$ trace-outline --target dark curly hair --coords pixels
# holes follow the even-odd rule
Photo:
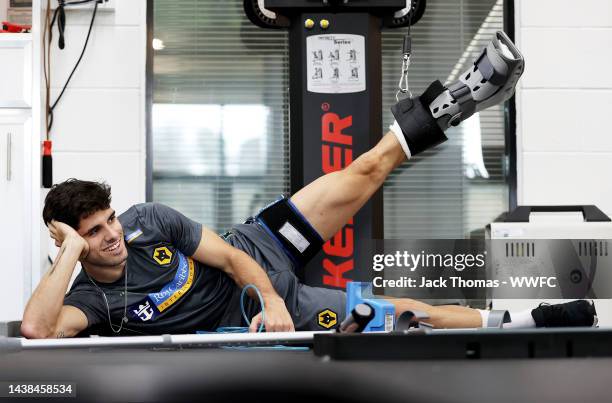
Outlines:
[[[97,211],[109,209],[111,201],[111,190],[110,186],[103,182],[82,181],[77,179],[71,178],[61,183],[54,185],[46,196],[43,211],[43,219],[46,225],[53,220],[63,222],[78,231],[80,220],[86,218]]]

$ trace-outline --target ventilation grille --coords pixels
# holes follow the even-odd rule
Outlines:
[[[605,240],[600,240],[596,241],[579,241],[579,256],[608,256],[608,242]]]
[[[506,257],[535,257],[535,242],[508,242],[505,244],[506,252]]]

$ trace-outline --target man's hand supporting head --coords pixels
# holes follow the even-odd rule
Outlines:
[[[87,242],[81,237],[72,228],[65,224],[53,221],[49,226],[53,238],[60,247],[59,251],[54,263],[48,272],[44,275],[27,304],[24,314],[21,327],[21,334],[28,338],[45,338],[68,337],[74,336],[87,327],[87,319],[84,313],[75,307],[63,305],[64,296],[77,262],[81,257],[86,256],[88,251]],[[60,245],[58,239],[63,239]]]
[[[107,210],[110,210],[111,190],[109,186],[102,183],[69,179],[52,187],[46,197],[43,212],[43,220],[49,229],[51,238],[60,249],[54,263],[50,269],[42,278],[27,304],[20,329],[23,336],[30,338],[72,337],[88,327],[87,315],[76,307],[63,305],[64,297],[77,262],[88,258],[91,251],[90,243],[78,233],[84,234],[85,229],[80,228],[82,222],[89,217],[103,215],[106,228],[113,226],[113,233],[120,234],[120,228],[106,220]],[[114,221],[114,211],[111,215]]]
[[[62,247],[63,242],[65,241],[78,247],[81,246],[82,250],[79,260],[85,259],[89,252],[89,245],[84,238],[79,235],[76,230],[64,223],[53,220],[48,225],[51,238],[54,240],[57,247]]]

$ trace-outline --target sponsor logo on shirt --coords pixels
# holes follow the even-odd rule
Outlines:
[[[137,317],[142,321],[144,322],[149,320],[153,318],[154,312],[148,300],[147,301],[146,299],[144,304],[139,304],[137,308],[132,310],[133,314]]]
[[[128,308],[133,319],[137,319],[143,322],[154,321],[160,313],[164,311],[175,303],[186,294],[191,287],[195,277],[195,266],[194,261],[177,251],[179,262],[176,273],[172,281],[167,284],[158,292],[148,294],[146,298]]]
[[[163,287],[159,292],[149,294],[149,296],[161,313],[181,298],[191,287],[194,280],[195,272],[195,267],[194,262],[191,258],[187,258],[178,251],[179,263],[174,279]]]

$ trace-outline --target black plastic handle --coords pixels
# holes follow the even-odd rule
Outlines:
[[[507,215],[504,221],[507,222],[529,222],[529,217],[532,212],[582,212],[585,221],[590,222],[608,222],[612,220],[595,205],[560,205],[558,206],[519,206]]]

